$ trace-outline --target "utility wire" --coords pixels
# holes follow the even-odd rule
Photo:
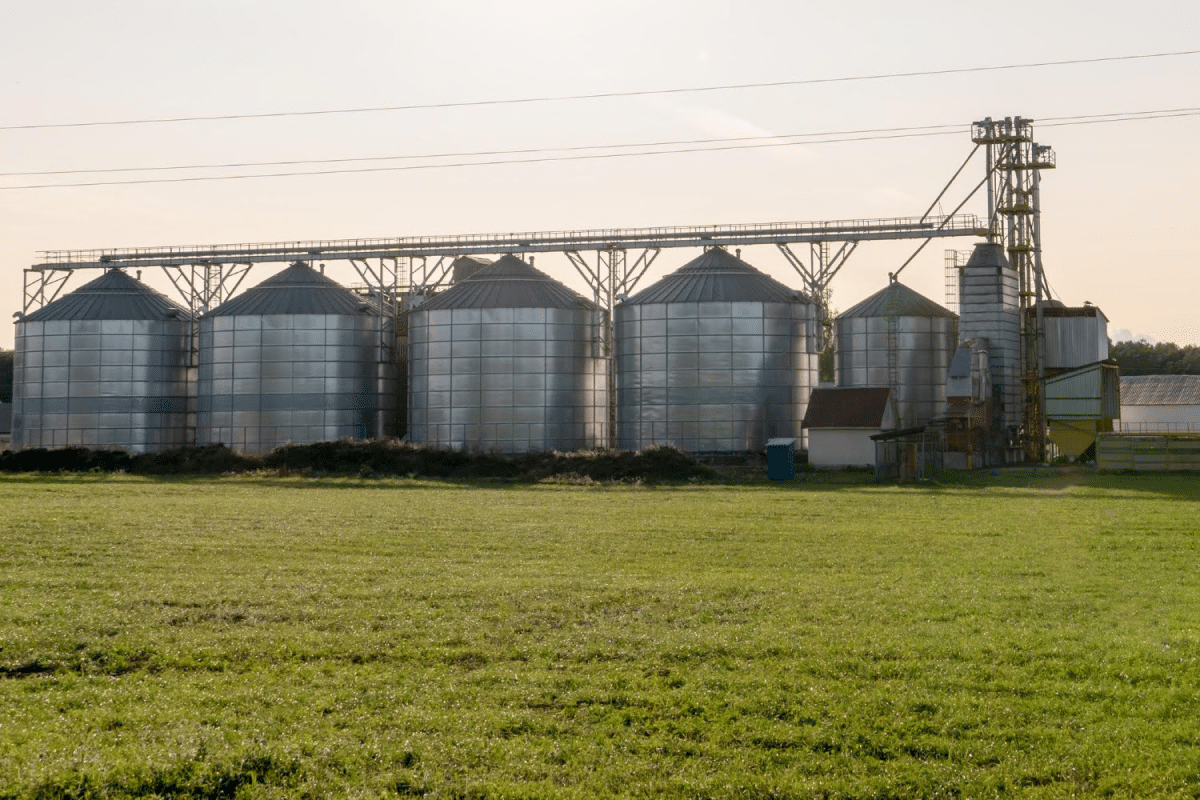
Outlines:
[[[1040,125],[1055,122],[1096,119],[1108,117],[1121,117],[1142,115],[1163,114],[1178,112],[1200,111],[1200,107],[1186,107],[1182,108],[1111,112],[1099,114],[1075,115],[1052,117],[1039,117],[1032,121]]]
[[[478,157],[502,155],[527,155],[540,153],[567,152],[635,148],[764,141],[833,136],[855,136],[869,134],[921,131],[961,132],[964,126],[960,123],[952,125],[917,126],[736,137],[655,141],[649,142],[475,151],[297,160],[236,162],[203,164],[40,171],[10,172],[0,173],[0,177],[21,177],[84,174],[237,168],[271,166],[288,166],[380,161]]]
[[[962,130],[963,124],[950,124],[767,135],[757,136],[691,139],[575,146],[468,151],[415,154],[288,160],[231,162],[135,167],[121,167],[31,171],[0,172],[0,177],[23,177],[140,172],[152,172],[259,167],[312,165],[448,158],[468,158],[507,155],[523,155],[673,146],[776,141],[822,137],[847,136],[864,137],[854,140],[865,140],[865,134],[876,134],[917,131],[938,132]],[[1043,127],[1055,127],[1067,124],[1087,124],[1091,121],[1123,121],[1133,119],[1153,119],[1193,114],[1200,111],[1199,107],[1038,118],[1037,123]],[[793,142],[800,145],[813,142]]]
[[[741,137],[751,142],[745,143],[740,139],[711,141],[728,141],[736,143],[699,147],[680,147],[630,152],[594,153],[526,158],[507,158],[393,166],[221,175],[37,184],[0,186],[0,191],[53,188],[67,188],[118,185],[135,185],[234,180],[303,176],[409,171],[504,165],[611,159],[689,153],[760,149],[811,145],[955,135],[962,133],[960,124],[957,130],[940,130],[941,126],[925,126],[893,129],[897,131],[916,131],[789,141],[760,141],[777,137]],[[1200,115],[1200,108],[1144,112],[1130,112],[1124,116],[1112,115],[1097,119],[1092,115],[1058,118],[1065,121],[1047,123],[1046,126],[1063,126],[1160,119]],[[589,148],[610,149],[623,145],[596,145]],[[336,164],[338,158],[327,161]]]
[[[22,189],[57,188],[117,185],[155,184],[299,176],[428,170],[434,169],[608,159],[687,153],[790,147],[799,144],[819,144],[949,135],[961,135],[962,131],[943,131],[931,133],[915,133],[816,140],[801,142],[779,142],[725,145],[713,147],[686,147],[637,152],[629,152],[540,157],[519,159],[504,159],[395,166],[245,174],[235,175],[200,176],[64,183],[40,184],[0,187],[0,191]]]
[[[1191,56],[1200,54],[1200,50],[1179,51],[1011,64],[823,78],[658,89],[499,99],[334,109],[132,119],[119,120],[7,125],[0,127],[0,131],[141,125],[331,115],[527,104],[696,93],[910,78],[986,72]]]

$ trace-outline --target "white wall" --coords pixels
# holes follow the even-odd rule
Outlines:
[[[1143,432],[1200,431],[1200,406],[1194,405],[1123,405],[1121,407],[1121,419],[1115,423],[1116,429],[1127,432]]]
[[[809,428],[808,457],[810,465],[821,468],[834,468],[851,466],[875,467],[875,444],[869,437],[880,432],[880,429],[817,429]]]

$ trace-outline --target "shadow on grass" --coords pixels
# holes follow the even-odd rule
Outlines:
[[[1183,472],[1160,473],[1099,471],[1095,468],[1067,467],[1023,467],[967,473],[945,473],[928,482],[899,485],[906,490],[933,495],[952,494],[959,496],[970,494],[995,496],[998,491],[1009,497],[1026,497],[1044,500],[1069,499],[1077,496],[1071,492],[1076,488],[1092,493],[1143,493],[1156,496],[1148,499],[1167,499],[1188,502],[1200,502],[1200,474]]]

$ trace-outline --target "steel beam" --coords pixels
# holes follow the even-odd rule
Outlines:
[[[367,259],[524,253],[645,249],[654,250],[666,247],[741,246],[764,244],[860,241],[986,235],[986,231],[973,214],[953,217],[908,218],[696,227],[652,228],[405,238],[381,240],[355,240],[213,246],[193,248],[144,248],[97,250],[47,251],[32,270],[102,268],[136,266],[172,267],[211,263],[274,263],[294,261]]]

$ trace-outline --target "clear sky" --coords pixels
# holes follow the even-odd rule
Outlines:
[[[819,220],[920,215],[972,148],[967,125],[986,116],[1053,117],[1200,106],[1200,55],[1168,58],[911,78],[538,104],[133,126],[0,130],[0,173],[395,155],[960,124],[962,133],[944,136],[606,160],[250,180],[0,191],[0,348],[13,346],[11,315],[21,307],[22,272],[43,250],[622,227]],[[839,77],[1200,49],[1200,3],[1049,0],[1004,3],[720,0],[556,0],[393,2],[354,0],[210,0],[204,3],[73,0],[0,1],[0,126],[415,104]],[[1052,288],[1067,304],[1095,303],[1109,316],[1111,335],[1200,344],[1194,232],[1200,213],[1197,115],[1158,120],[1036,128],[1039,141],[1054,146],[1060,166],[1043,179],[1044,262]],[[834,308],[847,308],[881,287],[919,243],[863,244],[834,284]],[[944,303],[943,249],[969,242],[932,243],[904,273],[904,283]],[[797,288],[799,280],[773,248],[749,248],[742,257]],[[564,258],[543,254],[536,265],[578,289],[584,286]],[[699,254],[664,250],[649,281]],[[7,175],[0,187],[72,179]],[[251,273],[250,284],[271,274],[265,266]],[[983,214],[982,200],[963,209]]]

